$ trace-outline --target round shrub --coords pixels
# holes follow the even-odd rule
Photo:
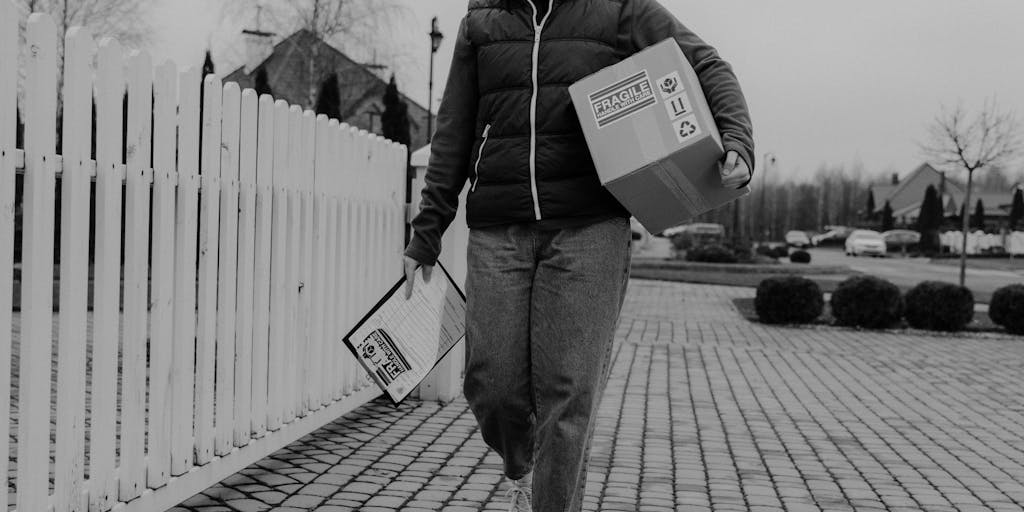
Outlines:
[[[872,276],[854,276],[840,283],[832,295],[830,303],[837,325],[877,329],[893,327],[900,321],[904,308],[903,298],[898,287],[888,281]]]
[[[686,256],[686,260],[695,262],[716,263],[737,263],[737,258],[733,251],[721,245],[707,245],[688,250]]]
[[[770,246],[766,245],[758,245],[755,252],[759,255],[764,256],[774,257],[773,254],[773,250]]]
[[[965,287],[949,283],[933,281],[924,281],[908,291],[904,298],[906,320],[911,327],[937,331],[961,331],[973,320],[974,312],[974,300],[972,292]]]
[[[989,307],[989,315],[993,322],[1004,327],[1012,334],[1024,335],[1024,284],[1013,284],[1001,288],[995,291],[991,299]]]
[[[796,263],[809,264],[811,261],[811,255],[807,251],[799,250],[790,254],[789,258],[792,263]]]
[[[770,324],[786,324],[809,323],[819,317],[823,312],[824,300],[821,289],[815,282],[803,277],[791,276],[787,277],[774,277],[762,280],[757,289],[755,301],[755,309],[761,321]]]
[[[783,245],[784,246],[777,246],[772,249],[772,256],[778,258],[783,258],[789,256],[789,251],[788,247]]]

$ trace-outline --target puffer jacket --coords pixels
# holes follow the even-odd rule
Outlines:
[[[754,163],[751,124],[745,100],[730,65],[655,0],[472,0],[460,26],[446,89],[440,106],[419,212],[412,224],[415,232],[405,254],[423,264],[434,264],[440,252],[441,236],[455,216],[459,195],[469,180],[466,217],[470,228],[628,213],[600,183],[567,89],[572,83],[666,38],[674,37],[698,75],[721,134],[725,151],[737,151],[752,170]]]

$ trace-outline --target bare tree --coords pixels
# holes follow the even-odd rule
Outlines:
[[[62,105],[64,76],[64,36],[68,29],[75,26],[87,26],[96,38],[110,36],[116,38],[127,47],[139,47],[148,43],[151,32],[145,18],[147,8],[150,3],[145,0],[17,0],[13,2],[27,14],[19,19],[19,34],[21,52],[26,51],[28,46],[25,42],[28,13],[47,13],[54,19],[58,35],[57,46],[58,69],[57,80],[58,103]],[[23,97],[24,77],[25,70],[22,65],[19,69],[19,97]],[[62,110],[58,109],[58,146],[60,143]],[[23,54],[21,62],[27,61]]]
[[[958,168],[966,171],[968,175],[966,195],[962,204],[970,206],[974,172],[981,169],[997,166],[1015,157],[1021,151],[1020,127],[1012,111],[1002,111],[995,99],[987,99],[981,110],[971,118],[961,103],[951,110],[944,107],[929,127],[929,140],[921,146],[924,153],[939,165]],[[963,216],[960,279],[961,286],[965,284],[967,235],[969,228],[969,209],[965,207]]]
[[[286,36],[303,29],[355,58],[371,64],[379,64],[381,58],[393,63],[404,58],[402,49],[393,45],[396,33],[410,12],[399,0],[232,0],[225,5],[224,16],[236,19],[256,19],[257,28]],[[293,50],[303,53],[308,63],[308,107],[315,104],[317,91],[324,75],[332,71],[319,69],[319,46],[313,45],[309,48],[294,48]]]

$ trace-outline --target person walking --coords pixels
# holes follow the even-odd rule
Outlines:
[[[719,129],[726,154],[720,169],[724,186],[739,188],[749,183],[754,162],[751,122],[745,100],[731,66],[656,0],[471,0],[459,29],[447,84],[437,118],[419,213],[412,222],[414,233],[405,251],[406,295],[412,294],[417,268],[428,281],[441,250],[441,236],[454,218],[461,193],[467,184],[466,217],[470,229],[467,257],[466,365],[463,391],[487,444],[502,457],[513,511],[580,511],[589,452],[598,405],[609,373],[613,339],[626,290],[631,252],[629,212],[601,185],[567,90],[572,83],[667,38],[674,38],[697,73]]]

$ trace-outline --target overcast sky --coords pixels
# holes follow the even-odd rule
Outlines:
[[[860,162],[869,173],[908,172],[924,160],[917,145],[942,104],[952,105],[962,100],[967,107],[975,108],[992,95],[1024,123],[1024,0],[661,0],[676,16],[713,46],[733,65],[747,97],[754,123],[757,155],[773,152],[778,158],[781,175],[797,177],[808,176],[821,164],[853,166]],[[209,43],[222,73],[238,63],[241,50],[238,30],[252,26],[251,20],[221,20],[216,14],[221,0],[157,0],[153,11],[155,31],[151,50],[156,58],[170,57],[182,63],[199,63]],[[451,39],[466,8],[467,0],[403,0],[410,12],[389,43],[407,55],[398,73],[404,93],[426,104],[429,19],[438,15],[442,32],[448,37],[436,57],[435,87],[443,87],[452,50]],[[1013,168],[1024,170],[1019,160]]]

